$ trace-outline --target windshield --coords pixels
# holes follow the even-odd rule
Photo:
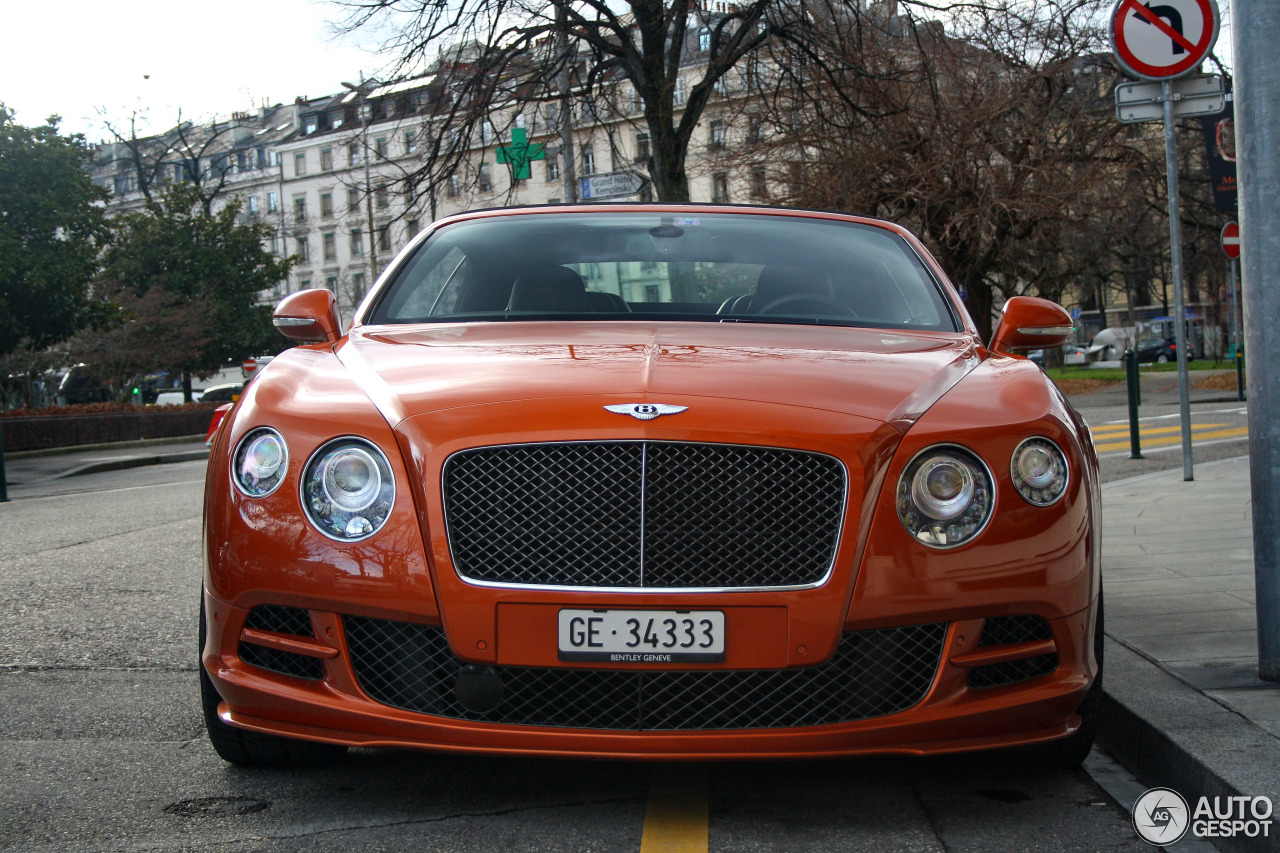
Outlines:
[[[378,297],[366,322],[382,324],[490,320],[564,319],[569,320],[651,319],[824,324],[955,331],[959,328],[937,284],[905,240],[890,231],[872,226],[824,219],[756,214],[694,214],[603,212],[597,213],[545,213],[484,218],[447,225],[422,244]]]

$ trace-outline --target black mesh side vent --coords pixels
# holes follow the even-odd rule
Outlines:
[[[1039,641],[1053,638],[1048,622],[1040,616],[1027,614],[1013,616],[991,617],[985,620],[979,642],[979,646],[988,646]]]
[[[349,616],[343,620],[353,665],[360,687],[377,702],[425,714],[504,724],[614,730],[708,730],[815,726],[863,719],[899,712],[920,702],[932,683],[940,661],[945,622],[844,634],[832,661],[801,669],[730,671],[644,671],[517,667],[495,667],[504,687],[502,702],[492,712],[469,712],[456,702],[452,684],[463,663],[451,654],[442,628]]]
[[[309,612],[306,609],[280,605],[260,605],[253,608],[246,619],[243,627],[259,630],[306,637],[315,637]]]
[[[983,688],[1007,685],[1021,682],[1047,675],[1057,669],[1059,657],[1055,652],[1034,657],[975,667],[970,670],[967,680],[968,686],[972,688]]]
[[[324,663],[319,659],[241,641],[238,647],[238,656],[247,664],[281,674],[312,680],[321,680],[324,676]]]

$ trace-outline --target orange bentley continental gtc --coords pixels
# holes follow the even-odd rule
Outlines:
[[[1039,368],[1018,353],[1063,344],[1072,322],[1060,306],[1036,298],[1010,298],[990,341],[983,341],[941,268],[912,234],[885,222],[838,214],[729,206],[601,205],[485,210],[441,220],[407,247],[364,300],[345,335],[330,292],[302,290],[279,303],[273,322],[300,345],[274,359],[231,411],[215,439],[206,481],[201,686],[208,734],[221,757],[239,764],[312,764],[353,745],[613,758],[700,759],[939,753],[1025,745],[1037,759],[1078,763],[1093,739],[1101,673],[1097,460],[1084,425]]]

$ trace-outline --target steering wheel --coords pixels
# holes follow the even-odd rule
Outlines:
[[[758,313],[762,314],[781,313],[797,313],[832,314],[842,316],[856,316],[851,310],[834,299],[823,295],[806,293],[786,295],[773,300],[762,307]],[[808,306],[810,310],[798,310],[795,305],[803,305]],[[790,306],[788,311],[778,310]]]
[[[723,314],[734,313],[735,304],[746,295],[744,294],[730,296],[725,299],[716,310],[716,314]]]

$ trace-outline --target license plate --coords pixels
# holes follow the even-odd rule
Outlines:
[[[617,663],[723,662],[725,658],[725,632],[724,613],[719,611],[633,610],[602,610],[564,609],[559,611],[558,628],[559,659],[575,661],[604,661]]]

